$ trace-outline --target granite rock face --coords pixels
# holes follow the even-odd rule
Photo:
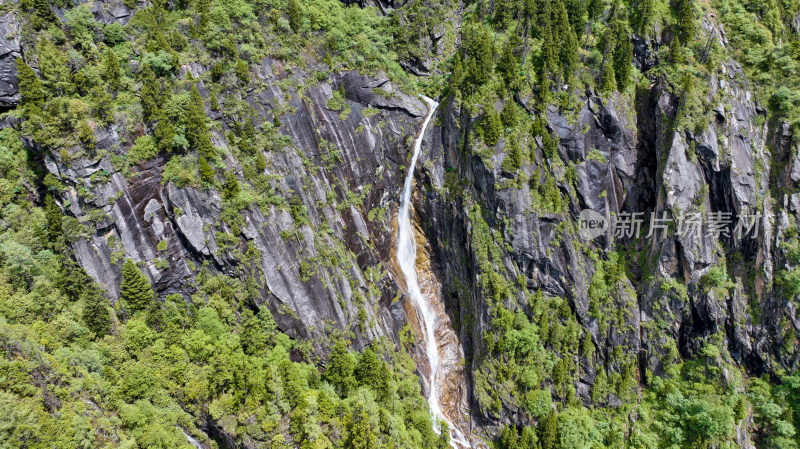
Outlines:
[[[111,156],[95,161],[82,158],[65,165],[56,154],[47,156],[48,170],[70,187],[60,200],[68,213],[88,224],[88,216],[102,210],[102,218],[87,226],[87,236],[73,244],[78,261],[115,299],[119,293],[121,261],[128,257],[142,265],[160,296],[177,293],[189,298],[198,292],[192,280],[199,271],[226,275],[253,286],[255,304],[269,307],[281,329],[297,337],[323,337],[326,325],[354,330],[358,347],[381,335],[394,340],[403,321],[402,304],[391,304],[399,289],[388,269],[393,243],[391,216],[396,207],[411,141],[426,110],[423,101],[397,90],[387,79],[371,78],[352,72],[336,75],[305,90],[302,100],[293,88],[287,91],[278,86],[286,78],[309,83],[306,73],[286,73],[279,62],[264,59],[254,77],[262,87],[250,89],[247,98],[260,121],[273,123],[278,110],[293,111],[277,115],[285,146],[266,153],[266,175],[274,179],[274,191],[261,193],[282,196],[286,201],[261,207],[253,203],[240,210],[242,225],[234,228],[224,219],[225,202],[218,191],[179,186],[162,178],[166,160],[158,158],[132,168],[129,177],[110,163]],[[97,130],[98,147],[119,153],[128,145],[114,130]],[[327,107],[333,92],[342,86],[345,92],[345,106],[336,110]],[[222,149],[228,147],[224,133],[214,133],[215,144]],[[364,308],[369,316],[358,318],[358,309],[365,302],[381,306]],[[234,158],[228,157],[229,170],[241,174],[242,170]],[[79,195],[76,186],[91,184],[89,195]],[[104,172],[106,182],[88,181],[97,172]],[[244,262],[241,254],[249,251],[257,255]],[[227,130],[230,124],[219,118],[219,128]]]
[[[0,16],[0,108],[7,108],[15,106],[19,102],[18,82],[17,78],[16,59],[22,56],[19,40],[20,38],[20,24],[17,19],[15,14],[10,12]]]

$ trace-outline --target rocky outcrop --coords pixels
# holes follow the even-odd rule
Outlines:
[[[19,102],[18,82],[17,78],[16,59],[22,56],[21,48],[19,43],[20,35],[20,24],[13,12],[9,12],[0,16],[0,108],[9,108],[14,106]]]
[[[269,204],[229,205],[217,191],[177,185],[162,178],[166,160],[163,156],[131,168],[128,177],[111,163],[111,155],[99,160],[80,159],[66,163],[56,154],[47,156],[47,168],[69,187],[60,200],[65,210],[86,224],[86,236],[73,244],[78,262],[115,297],[119,294],[120,262],[129,257],[143,266],[160,296],[177,293],[188,298],[199,291],[191,279],[203,269],[210,274],[226,274],[261,291],[253,300],[270,308],[280,328],[298,337],[324,337],[326,323],[356,332],[359,347],[382,335],[394,340],[405,319],[401,304],[391,304],[398,287],[381,263],[389,260],[393,242],[389,220],[398,194],[409,149],[408,137],[413,135],[425,110],[423,102],[397,90],[387,79],[368,78],[352,71],[308,87],[301,98],[295,90],[282,90],[280,81],[290,76],[302,84],[311,82],[305,73],[286,73],[278,61],[264,60],[254,77],[261,87],[250,89],[247,99],[261,122],[273,123],[277,111],[292,111],[279,115],[281,135],[286,136],[285,145],[265,153],[268,165],[263,176],[274,181],[273,192],[259,192],[276,199]],[[98,146],[118,155],[128,146],[113,130],[98,132]],[[327,102],[341,85],[345,90],[345,104],[339,109],[331,109]],[[242,221],[234,226],[224,213],[234,206]],[[225,157],[231,171],[243,173],[235,158]],[[221,133],[214,136],[219,148],[229,145]],[[78,192],[77,186],[88,186],[88,194]],[[219,117],[222,130],[230,125]],[[241,256],[250,249],[255,258]]]

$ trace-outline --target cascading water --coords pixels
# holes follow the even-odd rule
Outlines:
[[[398,217],[397,256],[397,261],[405,277],[408,294],[412,302],[422,318],[422,327],[425,334],[426,353],[430,369],[430,395],[428,399],[430,410],[435,418],[447,423],[451,434],[451,445],[455,448],[471,446],[464,436],[442,412],[439,402],[439,389],[436,382],[437,374],[440,368],[439,344],[436,339],[435,328],[437,316],[433,307],[422,293],[418,281],[416,269],[416,244],[409,214],[414,169],[418,159],[426,129],[438,105],[435,100],[422,96],[430,108],[422,124],[420,132],[414,142],[412,158],[404,185]],[[437,432],[439,427],[434,427]]]

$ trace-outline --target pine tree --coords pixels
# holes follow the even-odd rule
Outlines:
[[[646,37],[650,35],[653,17],[653,0],[637,0],[636,4],[633,10],[632,26],[634,31],[641,36]]]
[[[223,186],[222,191],[223,199],[229,200],[234,199],[237,197],[240,191],[240,187],[236,175],[233,171],[229,171],[226,175],[225,182]]]
[[[120,287],[120,298],[127,307],[133,312],[146,310],[155,299],[149,280],[140,270],[132,260],[126,259],[121,269],[122,277],[122,281]]]
[[[522,165],[522,151],[518,143],[516,138],[510,137],[512,138],[507,139],[507,155],[502,164],[503,169],[511,173],[516,173]]]
[[[515,48],[521,44],[516,34],[512,33],[505,45],[502,53],[498,62],[497,68],[504,80],[508,88],[515,91],[519,88],[518,84],[516,80],[518,76],[519,68],[519,62],[514,53]]]
[[[343,342],[338,341],[334,346],[328,359],[323,379],[329,383],[335,388],[340,397],[345,397],[349,395],[350,391],[354,389],[356,385],[356,381],[354,375],[354,363]]]
[[[33,3],[35,11],[35,15],[33,23],[35,28],[40,29],[47,24],[55,21],[56,19],[53,13],[47,0],[34,0]]]
[[[470,76],[474,84],[481,85],[488,81],[493,71],[493,55],[494,51],[490,31],[485,28],[478,36],[473,46],[471,53],[472,64],[470,68]]]
[[[206,123],[206,116],[203,99],[196,87],[197,86],[193,86],[190,93],[190,99],[188,108],[185,115],[186,135],[188,141],[191,147],[199,152],[204,158],[209,158],[213,156],[213,148],[211,143],[210,136]]]
[[[199,160],[199,168],[201,176],[201,179],[205,184],[212,185],[214,184],[214,171],[210,165],[204,157],[200,155]]]
[[[605,93],[613,92],[616,88],[616,79],[614,69],[614,65],[609,61],[607,61],[604,66],[601,78],[600,90]]]
[[[120,86],[120,65],[119,60],[114,51],[107,49],[104,58],[104,63],[103,74],[104,78],[108,83],[109,88],[113,91],[119,90]]]
[[[345,421],[345,426],[344,449],[372,449],[377,447],[377,440],[371,430],[369,421],[370,417],[362,404],[358,403]]]
[[[364,351],[359,358],[355,370],[355,375],[356,379],[360,385],[374,385],[376,382],[380,374],[380,363],[373,350],[368,347]]]
[[[692,0],[674,0],[674,6],[676,19],[677,35],[680,39],[680,42],[687,43],[693,39],[695,32],[694,16],[693,9]]]
[[[108,308],[109,302],[100,289],[94,286],[90,286],[87,290],[84,299],[85,303],[82,314],[83,319],[87,326],[94,334],[96,338],[101,338],[107,334],[110,328],[110,316]]]
[[[603,13],[604,7],[604,0],[590,0],[588,5],[587,10],[588,15],[591,20],[595,20]]]
[[[501,124],[506,128],[515,128],[517,124],[518,119],[517,114],[517,108],[512,98],[508,98],[505,102],[500,114]]]
[[[483,130],[484,140],[488,146],[492,146],[496,145],[503,133],[501,121],[499,115],[493,105],[489,104],[484,106]]]
[[[302,16],[302,12],[300,4],[298,0],[288,0],[287,8],[288,12],[290,26],[293,31],[297,32],[302,24],[303,17]]]
[[[173,143],[176,132],[174,127],[166,117],[161,117],[156,126],[154,132],[154,137],[159,151],[164,152],[170,152],[173,147]]]
[[[157,120],[159,116],[159,103],[161,96],[158,80],[155,73],[152,69],[149,64],[145,64],[141,72],[141,77],[142,85],[140,91],[140,101],[142,105],[144,120],[150,122]]]
[[[17,58],[16,63],[20,97],[20,105],[26,107],[33,106],[38,107],[43,103],[45,98],[41,82],[31,67],[20,58]]]
[[[559,55],[560,61],[563,67],[563,78],[566,82],[570,82],[577,64],[578,58],[578,45],[577,38],[573,29],[570,25],[567,12],[563,2],[558,2],[557,11],[557,19],[555,23],[556,31],[554,32],[560,45],[559,50]]]
[[[628,87],[630,82],[631,66],[633,58],[633,45],[629,37],[623,27],[619,26],[617,30],[616,46],[613,57],[613,62],[615,78],[617,87],[621,91]]]
[[[63,214],[61,210],[55,202],[54,198],[51,194],[47,194],[45,198],[45,212],[47,227],[47,235],[50,243],[56,243],[62,234],[62,218]]]
[[[239,58],[236,63],[235,70],[237,78],[244,84],[249,83],[250,79],[250,75],[249,68],[246,62]]]
[[[542,449],[558,449],[558,444],[557,438],[558,436],[558,431],[557,416],[555,410],[552,408],[540,428],[540,440]]]

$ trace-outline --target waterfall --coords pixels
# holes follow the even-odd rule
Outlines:
[[[428,400],[431,413],[436,419],[446,422],[450,428],[451,438],[451,444],[454,448],[470,446],[462,434],[443,413],[439,403],[438,386],[436,382],[436,375],[440,368],[440,360],[439,347],[435,336],[436,313],[430,302],[423,296],[418,282],[416,268],[416,244],[409,214],[414,169],[418,159],[426,129],[438,105],[435,100],[422,96],[429,108],[418,135],[414,142],[412,158],[404,185],[398,217],[397,256],[397,261],[405,277],[408,295],[416,309],[421,316],[421,326],[425,336],[426,353],[430,369],[429,389],[430,393]],[[440,432],[435,424],[435,431]]]

